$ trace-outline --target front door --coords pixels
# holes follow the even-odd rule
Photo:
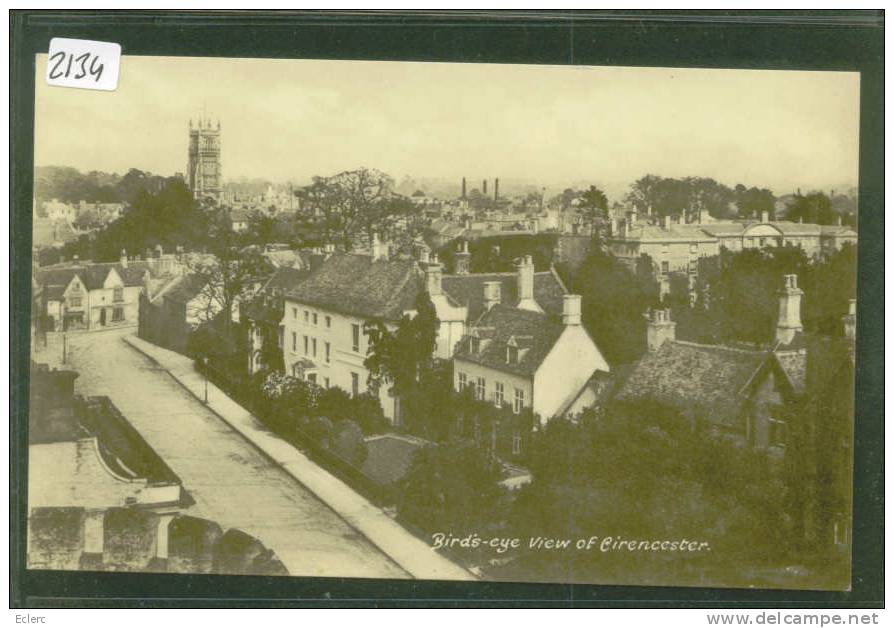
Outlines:
[[[106,324],[106,309],[102,308],[100,312],[100,321],[99,321],[101,326],[105,326]]]

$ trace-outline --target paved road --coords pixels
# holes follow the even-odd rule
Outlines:
[[[275,552],[293,575],[322,576],[407,578],[408,574],[294,479],[271,462],[148,359],[125,343],[121,336],[135,331],[129,329],[68,335],[68,363],[81,374],[75,384],[77,392],[86,395],[107,395],[181,479],[185,487],[196,501],[189,514],[215,520],[224,528],[237,527],[255,536]],[[50,347],[34,355],[39,360],[57,364],[61,349],[51,341]]]

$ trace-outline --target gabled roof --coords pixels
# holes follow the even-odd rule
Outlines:
[[[194,273],[189,273],[178,278],[165,290],[161,296],[165,299],[180,303],[187,303],[199,295],[204,290],[207,285],[207,280]]]
[[[297,285],[285,289],[284,294],[287,299],[345,314],[366,318],[382,318],[386,320],[399,320],[404,312],[414,309],[415,300],[424,283],[422,273],[414,260],[375,260],[367,255],[335,253],[328,258],[303,281]]]
[[[496,305],[480,317],[476,326],[490,328],[487,341],[483,341],[478,352],[472,352],[469,340],[465,338],[458,344],[454,355],[455,359],[471,362],[494,369],[527,377],[532,377],[564,331],[564,326],[557,317],[547,314],[520,309],[503,305]],[[514,337],[523,339],[524,351],[520,351],[518,362],[508,363],[507,358],[507,342]]]
[[[495,281],[500,283],[501,304],[514,307],[518,302],[517,273],[485,273],[487,274],[445,275],[442,280],[442,287],[457,303],[468,308],[468,320],[475,321],[484,313],[484,283]],[[534,299],[546,313],[561,315],[563,306],[563,295],[568,293],[564,285],[554,270],[534,273]]]
[[[745,400],[744,390],[766,357],[767,351],[741,349],[716,345],[705,345],[679,341],[666,341],[658,350],[644,355],[634,367],[616,396],[620,401],[639,400],[649,400],[679,408],[685,411],[694,410],[710,420],[728,425],[733,425]]]
[[[150,271],[146,267],[129,263],[126,269],[119,263],[85,263],[83,264],[67,264],[42,267],[35,272],[38,283],[46,287],[55,287],[62,286],[64,290],[71,282],[75,275],[79,277],[88,290],[101,289],[110,271],[114,269],[121,279],[124,285],[128,287],[143,286],[145,274]]]

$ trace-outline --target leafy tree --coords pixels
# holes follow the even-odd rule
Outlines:
[[[742,184],[738,184],[734,189],[736,199],[735,201],[739,217],[745,217],[760,216],[762,211],[766,211],[773,215],[776,200],[774,194],[769,189],[753,187],[748,188]]]
[[[601,241],[602,233],[607,224],[608,218],[608,200],[605,194],[602,190],[592,185],[581,194],[577,210],[578,214],[582,217],[586,224],[590,225],[591,233]]]
[[[363,432],[360,427],[356,422],[349,420],[338,422],[334,427],[331,439],[331,445],[333,452],[356,467],[361,467],[367,458],[368,452]]]
[[[673,215],[701,209],[716,217],[729,217],[731,212],[730,207],[736,197],[732,189],[710,178],[698,177],[687,177],[682,179],[666,178],[650,174],[640,178],[632,184],[626,200],[640,212],[651,210],[653,214],[658,216]]]
[[[800,221],[825,225],[831,225],[837,222],[839,215],[835,210],[829,197],[819,191],[802,196],[797,194],[787,207],[786,218],[793,221]]]
[[[499,510],[505,491],[498,483],[500,479],[500,468],[477,448],[459,443],[428,447],[418,453],[403,483],[401,499],[398,508],[401,517],[429,531],[440,531],[463,534],[474,532],[481,534],[495,521],[499,521]]]

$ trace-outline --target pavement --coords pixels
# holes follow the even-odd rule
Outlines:
[[[196,503],[187,510],[188,514],[217,521],[223,529],[238,528],[258,538],[279,557],[292,575],[329,577],[412,578],[411,574],[284,469],[198,400],[161,367],[124,341],[135,333],[135,328],[104,331],[67,333],[66,365],[80,372],[74,386],[80,395],[107,395],[130,422],[179,477]],[[62,347],[61,334],[52,334],[46,347],[34,347],[34,360],[61,367]],[[223,393],[212,390],[215,407],[222,408]],[[237,422],[249,420],[244,412]]]
[[[203,403],[206,380],[194,368],[192,359],[141,340],[130,330],[109,341],[91,343],[152,374],[153,383],[160,379],[178,388],[178,405],[188,399],[191,411],[203,415],[204,423],[212,423],[214,433],[225,432],[231,451],[223,451],[203,443],[207,455],[239,462],[250,459],[252,468],[261,469],[267,474],[287,477],[302,496],[315,498],[316,505],[330,508],[329,514],[336,518],[330,535],[340,537],[337,548],[327,539],[319,539],[320,546],[300,542],[304,552],[312,550],[315,564],[326,565],[326,574],[296,570],[286,559],[279,543],[291,547],[299,541],[265,537],[244,526],[236,526],[258,537],[280,557],[293,575],[330,575],[367,577],[370,570],[378,572],[372,577],[408,577],[437,580],[474,580],[473,574],[437,552],[343,482],[314,463],[297,449],[268,430],[246,410],[209,382],[207,408]],[[183,480],[185,488],[199,501],[191,483],[161,447],[156,450]],[[69,340],[69,353],[76,365],[82,352],[78,347],[83,338],[90,338],[95,332]],[[187,439],[202,442],[202,435],[192,433],[193,426],[168,436],[175,442],[180,434]],[[122,372],[130,369],[106,363],[106,375],[123,378]],[[141,427],[111,393],[106,393],[143,434]],[[314,509],[314,516],[309,529],[300,533],[314,531],[323,518],[318,509]],[[230,479],[245,471],[238,469],[226,469],[224,488],[230,485]],[[245,512],[244,503],[229,494],[227,500],[229,505],[238,504],[238,511]],[[140,397],[148,396],[154,398],[155,394],[140,381]],[[370,548],[378,552],[380,560],[376,561],[369,553]],[[125,384],[121,397],[130,397]],[[144,398],[142,402],[151,407],[154,401]],[[356,553],[356,558],[348,558],[345,553]],[[235,446],[234,439],[241,440],[241,447]],[[154,442],[144,432],[144,436],[155,447]],[[347,538],[350,547],[341,547]],[[302,559],[296,555],[297,567]],[[256,499],[254,492],[248,499]]]

